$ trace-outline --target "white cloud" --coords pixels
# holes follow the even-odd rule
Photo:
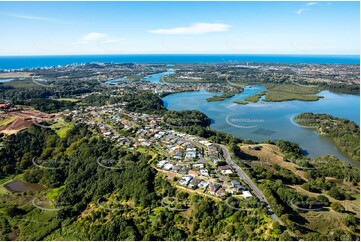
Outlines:
[[[96,32],[91,32],[83,36],[74,42],[74,44],[80,44],[97,43],[114,43],[126,40],[123,38],[116,38],[104,33]]]
[[[119,39],[115,38],[110,38],[108,39],[102,40],[102,43],[112,43],[119,42]],[[123,38],[122,40],[124,40]]]
[[[299,9],[296,11],[297,14],[300,15],[305,11],[309,10],[310,9],[304,7]],[[317,2],[309,2],[304,5],[307,7],[309,7],[314,6],[318,4]]]
[[[211,32],[222,32],[229,31],[231,25],[224,24],[218,23],[194,23],[187,27],[178,27],[166,29],[159,29],[151,30],[148,32],[156,34],[175,35],[190,35],[203,34]]]
[[[59,19],[51,18],[36,16],[25,15],[13,14],[2,14],[5,16],[16,18],[24,19],[29,20],[33,20],[46,22],[50,23],[65,24],[74,24],[74,22],[68,21],[64,21]]]
[[[107,36],[106,34],[97,32],[92,32],[90,33],[89,33],[83,36],[79,41],[83,42],[88,43],[88,42],[97,41]]]
[[[303,13],[303,12],[307,10],[308,9],[302,8],[298,10],[295,12],[299,15]]]

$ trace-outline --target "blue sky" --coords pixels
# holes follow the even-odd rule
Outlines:
[[[360,32],[360,9],[359,2],[313,2],[308,2],[0,2],[0,55],[42,55],[65,54],[160,54],[183,53],[266,54],[359,54]]]

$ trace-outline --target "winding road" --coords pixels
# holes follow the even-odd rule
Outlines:
[[[255,196],[263,203],[267,204],[267,209],[271,217],[274,221],[280,223],[278,224],[283,225],[282,221],[281,221],[277,215],[275,215],[265,197],[261,191],[256,185],[242,169],[242,168],[237,165],[231,158],[232,157],[227,147],[223,145],[219,144],[217,144],[222,150],[226,163],[234,169],[237,173],[240,179],[241,179],[252,189]]]

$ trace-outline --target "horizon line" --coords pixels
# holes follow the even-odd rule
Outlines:
[[[243,56],[251,55],[255,55],[270,56],[274,55],[295,56],[358,56],[360,59],[360,54],[325,54],[317,53],[313,54],[309,54],[281,53],[275,53],[271,54],[261,53],[246,53],[248,54],[236,53],[232,54],[228,53],[120,53],[110,54],[108,53],[104,54],[99,53],[95,54],[40,54],[18,55],[0,55],[0,57],[36,57],[57,56],[106,56],[125,55],[123,56],[130,55],[165,55],[163,56],[170,55],[230,55],[228,56],[237,55],[245,55]]]

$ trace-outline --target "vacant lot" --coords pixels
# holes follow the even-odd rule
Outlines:
[[[261,144],[258,146],[262,146],[261,150],[252,150],[248,149],[249,145],[244,145],[240,146],[240,149],[245,153],[253,156],[257,156],[261,162],[269,163],[272,164],[276,164],[283,168],[287,169],[291,171],[302,178],[302,179],[307,180],[305,173],[305,172],[296,169],[296,165],[293,163],[284,161],[283,156],[283,155],[279,149],[276,145],[266,144]]]

